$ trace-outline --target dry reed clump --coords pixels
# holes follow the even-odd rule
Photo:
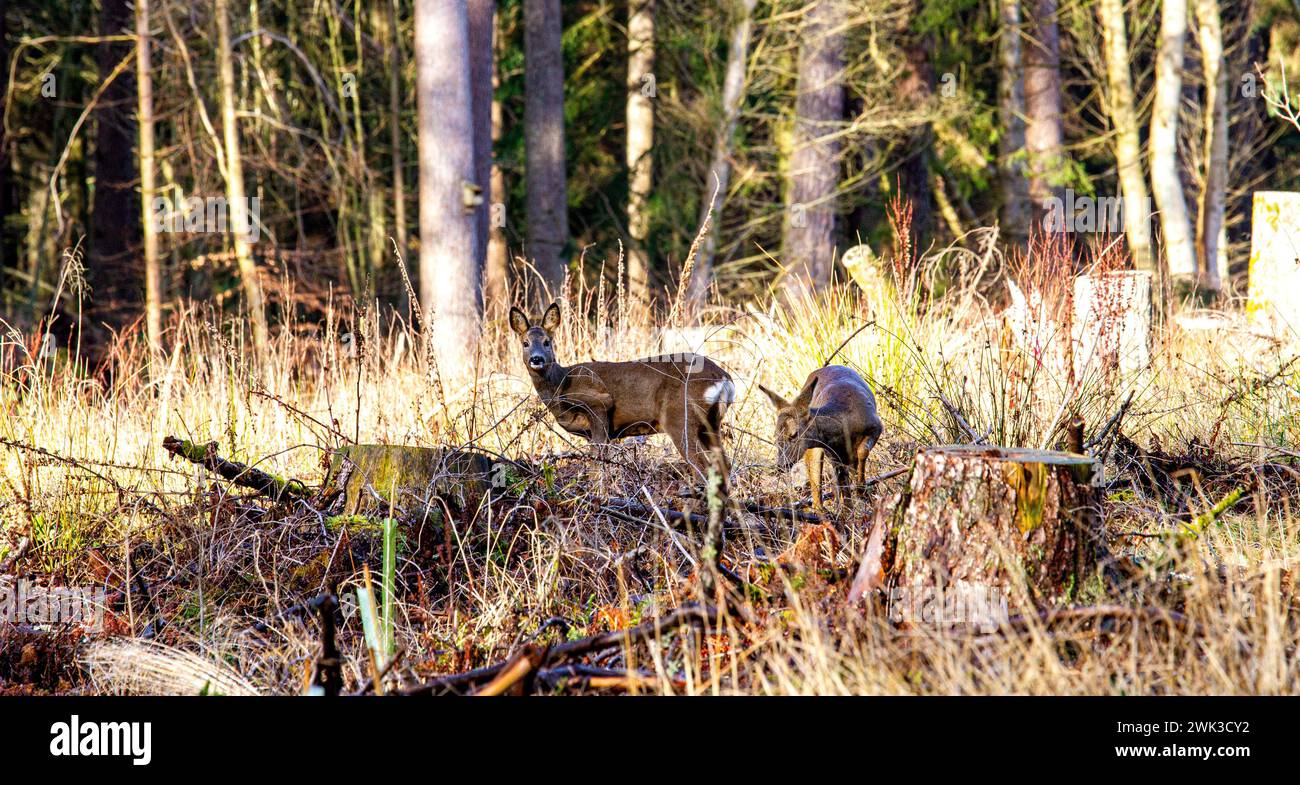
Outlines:
[[[106,632],[86,634],[87,690],[299,693],[313,669],[320,628],[306,601],[333,586],[348,598],[365,567],[380,569],[382,544],[372,530],[354,523],[329,524],[312,499],[272,503],[165,456],[160,440],[173,434],[278,475],[319,483],[330,451],[352,442],[474,448],[512,460],[492,494],[469,494],[444,509],[444,525],[426,531],[404,530],[398,558],[396,631],[402,658],[385,679],[387,690],[501,660],[522,645],[629,627],[683,603],[717,600],[699,593],[699,520],[681,520],[680,512],[704,513],[704,504],[662,437],[625,442],[599,454],[555,427],[532,392],[514,340],[503,323],[487,324],[474,385],[445,390],[416,331],[397,315],[327,303],[320,325],[286,324],[265,356],[251,356],[237,321],[190,309],[172,316],[163,355],[151,356],[136,333],[121,335],[106,366],[90,370],[65,354],[41,355],[36,335],[7,330],[0,348],[0,564],[28,542],[15,567],[62,585],[106,585],[110,596]],[[698,341],[731,371],[740,388],[723,430],[734,467],[732,498],[770,507],[799,505],[803,490],[773,468],[772,412],[754,383],[789,392],[826,359],[858,369],[876,389],[887,433],[872,457],[874,475],[906,467],[918,446],[955,441],[1056,447],[1070,415],[1081,416],[1094,436],[1127,399],[1120,423],[1094,448],[1105,459],[1105,504],[1113,553],[1112,581],[1089,608],[1054,616],[1012,606],[1010,626],[992,633],[942,625],[903,626],[843,604],[872,505],[884,503],[904,479],[880,481],[860,507],[845,507],[830,531],[732,508],[723,566],[748,581],[743,607],[707,629],[597,653],[594,665],[644,670],[657,691],[679,693],[1293,693],[1300,664],[1294,573],[1300,554],[1295,434],[1300,432],[1300,377],[1282,345],[1244,365],[1223,346],[1231,337],[1165,325],[1156,336],[1150,369],[1070,378],[1072,364],[1051,365],[1038,349],[1061,339],[1053,332],[1030,344],[1010,339],[1002,313],[975,287],[934,288],[911,300],[842,286],[784,305],[706,308],[685,324],[643,323],[616,291],[574,284],[563,299],[556,351],[563,361],[659,355],[668,340]],[[359,618],[345,601],[338,634],[344,684],[356,690],[370,674]],[[1046,279],[1025,284],[1051,303]],[[1206,517],[1236,487],[1241,499]],[[987,254],[971,268],[998,269]]]

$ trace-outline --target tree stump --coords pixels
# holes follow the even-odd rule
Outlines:
[[[965,445],[930,448],[917,454],[908,490],[878,508],[865,555],[849,597],[854,602],[871,589],[891,587],[890,603],[940,602],[946,593],[971,592],[993,603],[1010,599],[1045,606],[1073,599],[1095,573],[1099,560],[1100,509],[1091,482],[1095,462],[1086,456],[1060,452]],[[974,617],[936,620],[988,623],[988,616],[976,613]],[[935,620],[917,618],[890,610],[896,620],[912,622]]]
[[[1256,192],[1253,197],[1251,250],[1248,269],[1249,277],[1247,315],[1253,327],[1269,333],[1293,337],[1300,333],[1300,192]]]
[[[1075,376],[1078,380],[1097,373],[1108,377],[1116,371],[1123,375],[1146,369],[1151,361],[1152,273],[1145,271],[1111,271],[1076,278],[1074,284],[1073,336],[1074,342],[1073,359]]]
[[[333,455],[330,471],[331,480],[344,491],[343,515],[371,514],[387,516],[389,502],[411,514],[428,505],[434,497],[451,497],[462,507],[469,496],[480,496],[488,489],[494,464],[487,455],[470,451],[373,444],[359,444],[342,447]],[[429,511],[436,516],[442,514],[437,504],[432,506]]]

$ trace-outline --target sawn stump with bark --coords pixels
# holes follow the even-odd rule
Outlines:
[[[973,446],[941,446],[918,452],[908,489],[883,503],[877,511],[868,545],[849,599],[855,601],[874,588],[899,587],[941,592],[973,587],[1043,606],[1072,599],[1097,572],[1099,557],[1100,508],[1091,481],[1095,462],[1087,456],[1065,452]]]

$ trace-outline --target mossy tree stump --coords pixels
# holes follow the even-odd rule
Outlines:
[[[487,455],[469,451],[376,444],[347,445],[334,453],[330,470],[331,482],[344,492],[343,515],[365,514],[387,516],[389,504],[412,515],[427,507],[434,516],[439,512],[436,505],[430,506],[435,497],[453,501],[462,508],[470,497],[481,496],[489,486],[493,463]]]
[[[887,586],[943,592],[958,587],[974,587],[1009,599],[1047,605],[1075,598],[1083,584],[1095,574],[1100,555],[1096,546],[1101,512],[1090,484],[1095,462],[1086,456],[1060,452],[975,446],[943,446],[920,451],[917,456],[908,489],[880,506],[850,598],[854,601],[868,590]]]

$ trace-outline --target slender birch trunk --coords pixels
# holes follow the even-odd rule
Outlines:
[[[392,174],[392,195],[394,206],[394,240],[401,257],[400,264],[404,264],[409,277],[410,271],[407,227],[402,124],[402,99],[401,94],[402,72],[400,21],[398,0],[390,1],[389,80],[390,141]],[[411,306],[406,290],[403,285],[401,298],[405,307]]]
[[[264,307],[264,298],[248,238],[240,229],[252,226],[245,190],[234,96],[234,75],[228,6],[228,0],[216,0],[218,72],[225,155],[229,222],[233,227],[234,246],[247,308],[253,328],[254,345],[260,357],[269,347],[269,334]]]
[[[1229,139],[1228,103],[1229,97],[1228,73],[1224,50],[1219,0],[1196,0],[1195,5],[1206,89],[1204,120],[1204,157],[1206,168],[1204,183],[1200,197],[1196,236],[1196,248],[1202,267],[1199,283],[1210,292],[1216,293],[1221,290],[1227,275],[1226,249],[1222,244],[1225,226],[1225,193],[1228,176],[1228,151]]]
[[[697,308],[705,302],[714,274],[714,262],[718,247],[719,225],[729,186],[735,132],[745,91],[749,45],[752,29],[752,15],[757,0],[740,0],[733,5],[738,15],[732,34],[724,80],[722,102],[722,119],[717,137],[705,186],[699,225],[709,220],[710,224],[691,267],[687,283],[688,301],[692,308]]]
[[[1153,195],[1160,217],[1168,274],[1176,285],[1194,284],[1197,269],[1196,254],[1181,177],[1177,150],[1178,116],[1182,87],[1181,72],[1184,62],[1184,40],[1187,30],[1187,0],[1163,0],[1159,44],[1156,66],[1156,88],[1149,137]]]
[[[491,167],[489,193],[489,232],[484,274],[485,303],[489,309],[497,305],[504,307],[507,303],[508,291],[508,250],[504,228],[507,217],[505,211],[507,197],[504,171],[494,156]],[[502,106],[499,96],[500,72],[501,31],[499,25],[500,16],[499,9],[494,19],[495,40],[492,73],[493,97],[491,107],[491,140],[494,150],[502,135],[504,119]]]
[[[496,11],[496,0],[468,0],[468,23],[470,68],[469,79],[471,98],[474,156],[474,183],[485,203],[490,193],[490,184],[493,156],[492,132],[494,40],[494,22]],[[490,208],[484,205],[475,211],[475,238],[473,262],[479,269],[481,279],[488,247]]]
[[[1103,40],[1108,86],[1106,105],[1115,133],[1115,152],[1119,184],[1123,201],[1123,217],[1126,236],[1135,267],[1140,270],[1155,270],[1155,265],[1151,245],[1149,197],[1141,161],[1140,135],[1129,61],[1129,49],[1124,12],[1124,0],[1099,0],[1098,13]]]
[[[145,309],[147,337],[151,351],[161,350],[161,307],[162,291],[158,232],[153,220],[152,203],[156,190],[154,127],[149,0],[135,0],[135,15],[138,115],[138,147],[140,178],[140,195],[143,220],[143,247],[145,282]]]
[[[652,175],[654,132],[653,92],[655,88],[654,77],[655,52],[654,45],[654,0],[629,0],[625,162],[628,170],[628,192],[627,215],[630,242],[627,257],[628,293],[632,302],[643,309],[649,302],[649,261],[645,245],[648,234],[648,202],[652,187]]]

